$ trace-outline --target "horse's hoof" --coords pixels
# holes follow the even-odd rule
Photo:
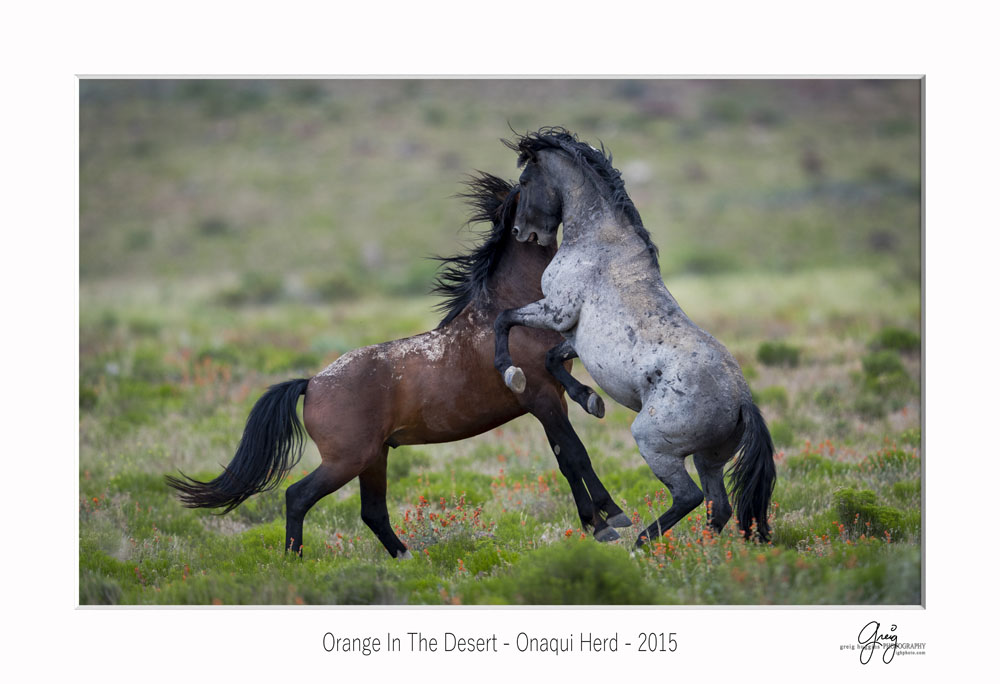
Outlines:
[[[413,557],[409,550],[407,549],[403,551],[397,551],[396,556],[397,560],[409,560],[413,558]]]
[[[587,401],[586,409],[588,413],[598,418],[603,418],[605,414],[605,406],[602,398],[595,392],[592,391]]]
[[[598,531],[595,531],[594,536],[597,541],[603,543],[617,540],[621,537],[612,527],[606,527]]]
[[[632,520],[623,512],[607,518],[607,522],[611,527],[618,528],[626,528],[632,526]]]
[[[504,374],[504,382],[513,392],[519,394],[523,393],[526,387],[526,379],[522,369],[512,366],[507,368]]]

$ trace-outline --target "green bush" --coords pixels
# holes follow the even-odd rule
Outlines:
[[[891,327],[883,329],[873,337],[869,345],[872,350],[894,350],[902,352],[906,352],[919,351],[921,346],[921,340],[919,335],[908,330]]]
[[[389,481],[393,482],[409,476],[413,468],[420,468],[429,466],[431,462],[430,457],[422,451],[405,446],[401,446],[390,453],[387,463],[387,476]]]
[[[781,342],[764,342],[759,347],[757,353],[757,359],[763,364],[769,366],[781,366],[796,367],[799,363],[800,354],[801,350],[797,347]]]
[[[888,409],[885,401],[879,397],[866,393],[857,397],[852,406],[854,412],[864,419],[873,420],[883,418],[887,414]]]
[[[881,398],[899,397],[911,391],[914,385],[897,351],[889,349],[885,349],[870,353],[862,358],[863,380],[863,387],[864,391]]]
[[[320,275],[313,275],[307,278],[307,285],[319,301],[335,301],[356,298],[362,292],[359,284],[365,282],[365,279],[359,276],[341,272],[337,272]]]
[[[855,531],[869,536],[882,537],[886,532],[894,536],[913,531],[919,526],[919,512],[905,512],[891,506],[879,505],[876,494],[870,490],[857,490],[849,488],[840,490],[834,493],[834,503],[841,523],[853,526]]]
[[[98,393],[94,389],[81,384],[79,391],[79,406],[81,410],[86,411],[93,409],[96,405],[98,401]]]
[[[94,571],[80,568],[79,599],[81,605],[112,605],[117,604],[121,601],[122,590],[117,582]]]
[[[897,351],[891,350],[880,350],[867,355],[862,358],[862,365],[865,376],[869,378],[874,378],[899,374],[905,374],[905,368]]]
[[[680,258],[679,270],[686,273],[700,275],[710,275],[728,272],[738,269],[739,259],[731,253],[719,250],[711,250],[694,251]]]
[[[544,605],[561,605],[576,604],[609,605],[651,604],[660,602],[654,587],[646,582],[637,564],[630,559],[627,549],[573,539],[553,544],[521,556],[520,562],[508,574],[482,582],[482,586],[470,588],[471,595],[483,592],[510,603]]]
[[[221,291],[218,296],[219,301],[224,305],[232,307],[272,303],[280,299],[284,292],[284,285],[280,276],[255,272],[247,272],[242,275],[239,286]]]
[[[232,231],[231,227],[226,219],[218,216],[212,216],[204,219],[199,222],[197,228],[200,234],[207,237],[217,237],[226,235]]]
[[[140,337],[154,337],[158,336],[162,328],[162,324],[158,321],[148,318],[136,318],[128,321],[128,328],[130,333]]]

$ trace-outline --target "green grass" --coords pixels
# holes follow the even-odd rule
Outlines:
[[[579,81],[560,89],[543,82],[226,83],[83,83],[81,109],[79,597],[82,604],[344,604],[397,603],[912,604],[920,601],[920,343],[919,147],[915,83],[831,83],[837,97],[815,102],[791,84]],[[691,317],[729,347],[744,368],[778,448],[771,545],[747,544],[731,524],[718,536],[705,534],[703,506],[640,554],[628,554],[640,527],[624,530],[621,542],[601,546],[582,533],[570,495],[538,423],[526,417],[463,443],[398,448],[390,453],[388,502],[392,522],[416,558],[393,561],[361,521],[357,482],[324,499],[306,516],[304,560],[283,554],[284,488],[315,467],[320,457],[312,444],[281,488],[252,498],[227,516],[182,508],[162,481],[166,473],[211,478],[230,460],[253,402],[272,382],[314,374],[347,350],[428,330],[437,323],[429,290],[435,265],[421,256],[461,250],[464,207],[453,198],[463,173],[480,168],[515,177],[514,157],[497,142],[508,121],[521,130],[559,122],[606,142],[660,251],[667,286]],[[671,498],[637,452],[629,427],[634,414],[607,399],[608,413],[600,422],[571,405],[571,417],[603,482],[631,517],[646,525],[667,508]],[[806,171],[800,161],[808,140],[823,170]],[[578,363],[574,375],[591,382]]]
[[[281,489],[254,497],[225,517],[181,507],[164,484],[162,475],[180,470],[200,478],[212,477],[230,459],[250,407],[267,385],[295,374],[310,374],[337,355],[337,344],[315,342],[330,334],[326,320],[362,322],[338,332],[344,349],[398,334],[385,310],[416,318],[409,333],[432,327],[431,299],[370,299],[368,312],[351,302],[306,306],[286,303],[229,310],[219,303],[178,295],[156,307],[144,306],[134,291],[82,311],[80,527],[80,602],[85,603],[523,603],[542,602],[645,603],[911,603],[919,601],[919,397],[914,382],[885,399],[870,391],[857,370],[868,356],[866,330],[807,357],[798,367],[761,367],[756,394],[779,449],[773,546],[751,545],[739,539],[732,522],[720,537],[703,536],[703,507],[677,526],[669,541],[633,558],[626,552],[639,527],[626,530],[620,543],[601,547],[580,532],[569,492],[536,422],[526,417],[477,438],[453,444],[401,448],[391,451],[389,501],[391,519],[417,557],[406,564],[390,559],[360,519],[360,502],[356,482],[323,500],[306,518],[306,558],[298,562],[283,555],[283,488],[316,466],[318,455],[313,444]],[[669,495],[638,454],[628,429],[633,413],[609,401],[607,418],[598,421],[571,407],[571,416],[604,483],[629,514],[646,525],[669,506]],[[752,356],[760,342],[738,333],[739,315],[717,305],[718,334],[741,357]],[[863,396],[882,402],[884,417],[871,419],[852,413],[851,402]],[[866,301],[811,301],[814,312],[862,310]],[[802,319],[794,328],[801,340],[818,340],[814,321]],[[681,282],[693,302],[702,300],[711,285]],[[908,363],[885,363],[872,370],[919,375]],[[430,512],[458,519],[445,527],[429,521]],[[312,354],[320,363],[296,367],[292,360]],[[773,290],[780,292],[789,276],[772,276]],[[103,313],[109,306],[118,312],[113,325]]]

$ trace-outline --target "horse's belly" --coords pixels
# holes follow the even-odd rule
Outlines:
[[[631,356],[632,345],[612,333],[597,334],[578,327],[577,332],[571,341],[582,363],[595,382],[615,401],[635,411],[640,410],[642,404],[641,397],[631,372],[636,366],[636,360]]]

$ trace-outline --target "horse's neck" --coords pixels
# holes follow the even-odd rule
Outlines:
[[[522,243],[509,239],[503,249],[502,254],[488,283],[491,304],[500,309],[519,307],[542,298],[541,277],[556,251],[555,246],[543,247],[536,244]]]
[[[619,261],[633,263],[634,268],[659,273],[652,260],[642,256],[648,254],[648,247],[629,222],[623,218],[603,200],[597,201],[585,201],[574,207],[569,207],[563,213],[563,243],[561,249],[599,254],[602,261]]]

